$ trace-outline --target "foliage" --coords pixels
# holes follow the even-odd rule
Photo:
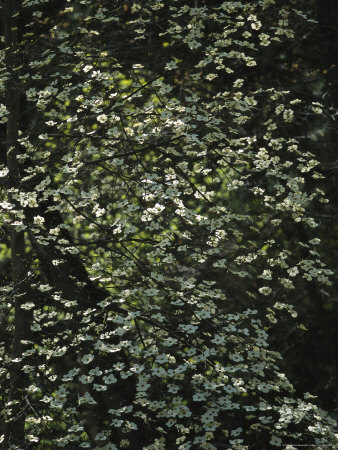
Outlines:
[[[0,427],[4,448],[78,448],[189,449],[293,447],[298,444],[329,445],[334,443],[334,421],[310,401],[311,395],[298,399],[290,382],[279,369],[280,354],[269,348],[269,337],[281,317],[296,316],[290,298],[299,278],[330,286],[330,272],[319,258],[316,236],[306,241],[295,240],[291,252],[279,236],[291,224],[313,230],[319,225],[309,214],[310,205],[321,206],[327,199],[313,181],[321,178],[314,155],[302,149],[291,131],[295,115],[308,107],[288,91],[273,86],[252,88],[249,75],[265,49],[293,36],[290,21],[305,20],[300,12],[289,7],[275,9],[274,0],[246,2],[195,2],[194,8],[182,1],[115,2],[26,0],[22,2],[5,0],[3,9],[5,20],[1,54],[1,121],[6,127],[6,156],[0,171],[2,181],[1,208],[3,228],[10,236],[1,249],[11,261],[12,280],[3,284],[2,319],[6,326],[1,362],[3,423]],[[321,104],[309,106],[320,115]]]
[[[275,83],[289,90],[305,104],[322,103],[322,113],[308,110],[296,115],[290,132],[302,143],[302,147],[314,154],[319,163],[317,167],[326,176],[321,179],[308,182],[312,187],[316,186],[324,190],[329,201],[319,209],[309,205],[309,212],[319,224],[314,234],[319,238],[317,250],[322,256],[324,262],[336,273],[331,278],[332,286],[323,288],[315,282],[297,283],[296,289],[292,293],[292,300],[297,308],[299,322],[304,324],[307,329],[302,332],[295,327],[286,334],[284,326],[274,337],[274,342],[283,355],[282,367],[293,381],[296,389],[300,392],[310,391],[319,396],[318,400],[322,406],[332,411],[337,409],[338,378],[337,373],[337,336],[336,325],[338,316],[337,299],[337,229],[336,224],[337,198],[336,142],[337,138],[335,121],[337,81],[337,72],[335,56],[338,48],[337,29],[335,25],[335,18],[337,14],[337,4],[329,0],[319,1],[293,2],[296,6],[306,12],[312,20],[306,21],[296,21],[293,26],[295,36],[292,42],[285,42],[279,46],[278,52],[274,51],[262,55],[260,69],[253,78],[253,83]],[[309,240],[312,236],[309,229],[288,225],[279,236],[290,251],[295,252],[293,244],[294,239]]]

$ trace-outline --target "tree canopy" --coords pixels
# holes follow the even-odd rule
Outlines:
[[[259,71],[266,67],[266,58],[287,42],[291,46],[299,23],[306,27],[313,20],[287,0],[278,6],[274,0],[236,1],[103,1],[2,0],[1,12],[3,18],[0,60],[1,188],[0,198],[3,274],[1,300],[2,342],[0,349],[1,397],[0,436],[4,449],[102,448],[107,449],[244,449],[295,448],[299,445],[334,446],[334,420],[314,403],[310,392],[300,398],[281,368],[282,355],[270,344],[281,328],[296,321],[293,293],[308,283],[330,290],[332,273],[318,253],[317,220],[311,214],[327,205],[318,159],[297,137],[300,115],[321,116],[324,106],[317,99],[299,98],[290,87],[276,84],[268,74],[259,81]],[[291,241],[285,238],[291,229],[295,233]]]

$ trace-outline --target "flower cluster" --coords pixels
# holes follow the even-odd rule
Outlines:
[[[329,285],[331,273],[319,259],[317,238],[294,244],[304,255],[298,259],[278,241],[278,227],[287,221],[315,229],[317,224],[307,213],[307,204],[325,200],[322,191],[307,192],[306,179],[317,177],[315,156],[298,148],[298,142],[280,132],[294,120],[296,102],[290,93],[276,88],[248,88],[250,70],[258,64],[257,53],[291,35],[287,10],[274,8],[273,1],[206,3],[201,6],[155,0],[133,2],[132,7],[88,0],[58,5],[48,0],[24,0],[22,8],[27,19],[17,51],[26,66],[17,70],[14,79],[34,112],[26,130],[17,130],[17,160],[22,166],[14,178],[13,167],[1,168],[0,176],[20,180],[1,198],[0,209],[5,224],[29,243],[30,258],[22,281],[15,276],[3,294],[3,307],[8,313],[8,337],[14,323],[26,323],[28,331],[21,341],[22,351],[7,353],[13,338],[1,350],[1,374],[6,382],[0,402],[10,431],[17,416],[23,418],[25,440],[54,448],[118,448],[171,449],[257,448],[282,447],[288,443],[334,443],[333,421],[313,404],[295,397],[292,385],[278,367],[279,353],[270,350],[268,330],[276,322],[280,309],[296,314],[286,300],[298,281],[313,280]],[[268,107],[270,112],[255,132],[247,126],[252,116]],[[16,112],[0,104],[0,123]],[[1,50],[1,75],[5,72],[9,46]],[[21,368],[25,374],[21,387],[14,388]],[[54,13],[43,19],[49,6]],[[311,105],[320,115],[320,104]]]

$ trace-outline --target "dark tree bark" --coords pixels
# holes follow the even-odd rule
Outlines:
[[[22,370],[21,357],[24,347],[22,340],[29,338],[31,322],[31,314],[20,307],[26,302],[28,294],[27,265],[25,250],[25,238],[24,231],[18,231],[12,226],[10,233],[11,262],[12,266],[12,279],[14,286],[14,305],[15,315],[11,354],[12,359],[10,368],[11,390],[10,398],[13,403],[11,409],[11,416],[8,423],[5,438],[7,445],[23,442],[24,438],[24,428],[27,406],[25,409],[25,388],[27,387],[28,377]],[[13,192],[19,188],[20,182],[20,169],[17,157],[19,152],[18,145],[20,109],[20,94],[18,88],[16,70],[19,63],[17,59],[18,39],[18,9],[20,5],[20,0],[6,0],[4,4],[3,16],[5,44],[10,50],[7,54],[7,66],[10,72],[6,87],[6,106],[9,112],[6,135],[7,159],[9,186]],[[10,203],[18,204],[11,194]]]
[[[338,155],[337,148],[338,130],[337,121],[338,101],[337,97],[338,93],[338,4],[337,0],[317,0],[317,7],[319,26],[319,34],[318,38],[321,51],[319,56],[322,69],[326,74],[326,78],[327,82],[325,96],[325,101],[327,105],[334,114],[331,117],[332,121],[329,128],[328,137],[329,147],[325,153],[327,154],[326,159],[327,191],[328,189],[332,213],[337,213],[338,199],[338,171],[337,167]],[[335,407],[338,412],[338,341],[337,318],[334,312],[330,311],[325,313],[323,334],[327,337],[327,344],[330,346],[334,361],[335,367]],[[336,285],[336,291],[338,291],[338,285]]]

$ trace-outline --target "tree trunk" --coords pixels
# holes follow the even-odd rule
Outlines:
[[[12,403],[9,409],[11,413],[6,427],[5,444],[10,445],[24,442],[24,429],[27,406],[25,402],[25,389],[28,385],[29,378],[22,370],[22,355],[24,347],[22,340],[29,339],[31,320],[31,314],[20,307],[26,302],[28,294],[27,269],[25,250],[25,238],[24,231],[18,231],[12,225],[10,233],[11,261],[12,269],[12,280],[14,288],[14,324],[11,353],[10,376],[11,384],[10,399]],[[6,139],[7,151],[6,153],[10,193],[9,202],[16,205],[16,211],[20,210],[20,205],[13,197],[13,193],[19,193],[20,179],[20,169],[17,157],[19,152],[18,147],[20,104],[20,92],[18,88],[17,69],[19,62],[17,57],[18,43],[18,14],[20,6],[20,0],[6,0],[4,4],[4,25],[5,45],[8,49],[6,63],[7,69],[10,74],[6,87],[6,106],[9,113],[8,117]],[[15,211],[13,214],[19,215]]]
[[[320,58],[322,70],[326,72],[326,83],[325,102],[335,114],[332,118],[333,122],[326,133],[329,144],[325,152],[327,159],[325,163],[327,171],[327,190],[329,194],[330,204],[334,215],[337,211],[338,201],[338,180],[337,161],[338,157],[336,144],[338,136],[337,117],[338,104],[337,100],[338,90],[338,4],[336,0],[317,0],[317,10],[319,26],[319,40],[321,43],[321,53]],[[338,343],[337,318],[334,313],[335,309],[326,313],[326,324],[323,334],[327,336],[329,334],[328,339],[335,365],[335,408],[338,413]],[[338,285],[335,285],[336,293],[338,290]]]

